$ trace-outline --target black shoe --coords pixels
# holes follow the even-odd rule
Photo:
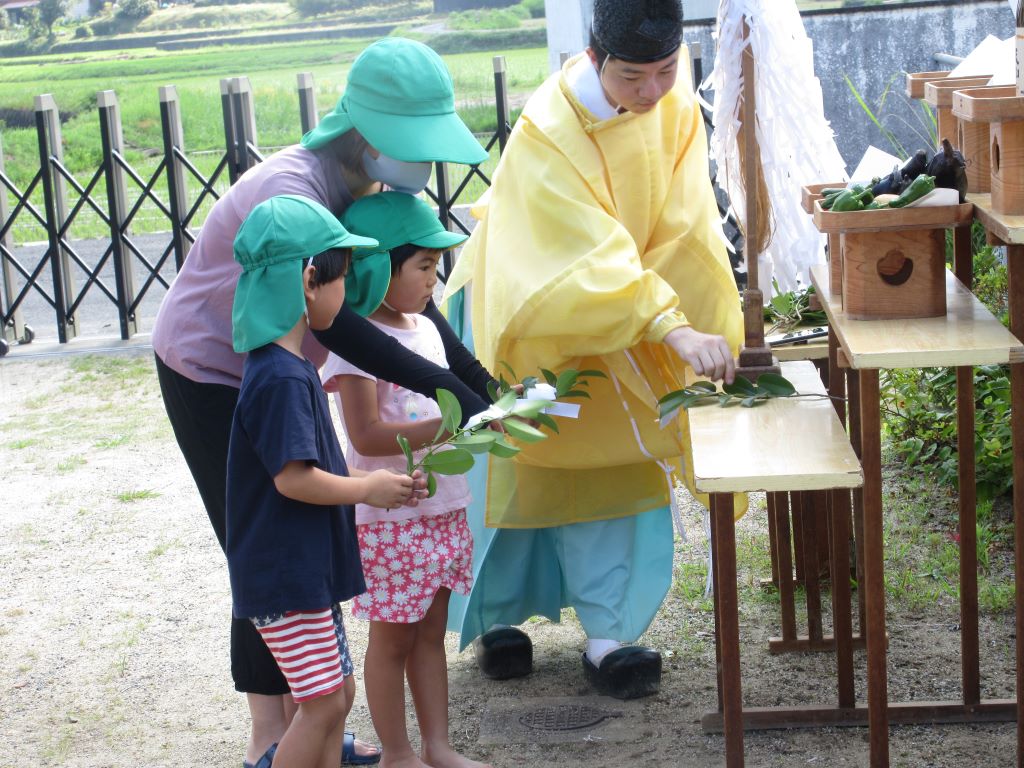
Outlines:
[[[625,646],[607,654],[597,667],[584,653],[582,657],[583,666],[588,682],[602,694],[621,699],[637,698],[657,693],[659,689],[662,667],[662,660],[659,652],[650,648],[639,646]]]
[[[478,666],[485,677],[501,680],[525,676],[532,672],[533,649],[531,640],[524,632],[514,627],[504,627],[489,630],[473,641],[474,650]]]

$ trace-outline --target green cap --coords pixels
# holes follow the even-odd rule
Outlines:
[[[332,213],[311,199],[290,195],[274,196],[254,207],[240,227],[234,241],[234,257],[242,266],[234,297],[232,314],[234,350],[242,354],[272,342],[289,332],[306,309],[302,277],[302,261],[332,248],[375,247],[375,240],[350,234]]]
[[[455,112],[453,84],[449,73],[438,54],[422,43],[402,38],[387,38],[371,44],[356,59],[349,73],[346,90],[333,111],[325,116],[315,128],[304,135],[301,143],[307,150],[321,147],[353,127],[378,151],[397,160],[409,162],[451,162],[474,165],[483,162],[489,156]]]
[[[346,303],[360,315],[367,316],[378,308],[386,295],[391,275],[390,251],[402,245],[411,244],[424,248],[446,250],[462,243],[467,239],[466,235],[449,231],[444,228],[434,210],[420,198],[403,193],[386,191],[359,199],[348,208],[342,216],[342,223],[350,230],[375,238],[379,242],[376,247],[354,249],[352,263],[346,278]]]

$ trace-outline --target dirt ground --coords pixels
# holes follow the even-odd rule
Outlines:
[[[0,768],[172,765],[239,766],[248,722],[243,697],[232,690],[227,657],[227,623],[230,607],[226,566],[164,416],[148,349],[103,358],[10,356],[0,362],[0,655]],[[589,768],[628,766],[722,766],[723,738],[701,732],[700,716],[715,708],[713,621],[709,603],[700,596],[705,542],[698,509],[690,502],[686,512],[691,541],[677,544],[677,581],[644,642],[665,652],[666,669],[660,694],[635,702],[600,701],[620,714],[605,738],[597,727],[564,744],[508,743],[482,733],[482,725],[503,712],[524,711],[544,697],[591,696],[578,661],[584,637],[570,613],[559,625],[540,620],[527,628],[535,643],[535,671],[529,678],[500,684],[480,677],[470,653],[457,653],[455,635],[449,635],[451,730],[456,747],[499,768],[553,764]],[[778,631],[777,601],[755,584],[767,573],[744,562],[767,563],[763,499],[740,524],[741,604],[745,703],[753,706],[834,701],[834,664],[831,654],[770,656],[766,640]],[[892,700],[954,699],[959,693],[959,631],[955,604],[944,600],[919,613],[890,609],[889,689]],[[890,735],[893,766],[1008,766],[1014,764],[1015,726],[894,727]],[[748,766],[867,765],[867,730],[829,729],[747,733]],[[982,619],[983,697],[1013,696],[1013,618],[1008,614]],[[361,693],[349,722],[362,737],[374,737]],[[357,661],[365,651],[366,625],[349,617],[347,627]],[[864,697],[863,654],[858,654],[858,697]]]

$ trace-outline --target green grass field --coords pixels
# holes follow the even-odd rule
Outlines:
[[[8,124],[0,130],[5,171],[19,189],[25,189],[40,166],[32,109],[36,95],[52,93],[61,112],[65,164],[84,184],[100,165],[101,154],[96,95],[101,90],[114,90],[120,103],[127,158],[146,179],[158,165],[162,145],[158,90],[162,85],[175,85],[181,101],[186,150],[203,173],[210,173],[224,147],[220,100],[220,79],[233,76],[248,75],[253,88],[259,146],[270,149],[295,143],[300,137],[297,73],[312,72],[316,86],[318,108],[321,114],[332,108],[342,92],[349,67],[358,53],[373,40],[362,40],[205,48],[190,52],[167,52],[149,49],[0,60],[0,114]],[[469,53],[444,56],[453,77],[459,108],[470,125],[482,132],[493,131],[493,54],[504,53],[512,97],[533,91],[547,73],[546,51],[540,48],[499,52]],[[166,220],[154,206],[147,206],[135,219],[137,232],[167,230]],[[97,217],[86,211],[72,228],[72,237],[103,236],[105,228]],[[43,229],[22,215],[12,233],[17,243],[45,239]],[[165,197],[165,183],[157,184],[158,196]]]

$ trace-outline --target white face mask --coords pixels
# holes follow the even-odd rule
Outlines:
[[[432,166],[432,162],[407,162],[394,159],[383,154],[375,159],[367,149],[363,156],[363,167],[366,173],[370,178],[385,184],[395,191],[413,195],[417,194],[424,189],[430,177]]]

